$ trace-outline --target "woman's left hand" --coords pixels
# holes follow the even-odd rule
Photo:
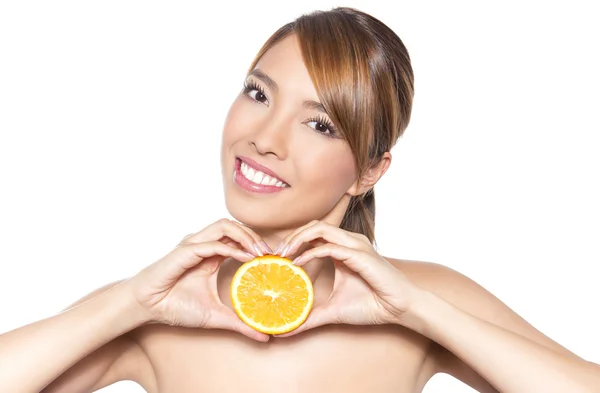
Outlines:
[[[332,294],[326,302],[314,308],[304,323],[292,332],[278,336],[287,337],[315,327],[330,324],[372,325],[401,323],[404,314],[410,306],[413,299],[420,289],[410,282],[403,273],[376,252],[366,236],[350,232],[322,221],[313,221],[286,237],[276,252],[283,256],[294,254],[303,243],[308,243],[316,247],[307,250],[294,260],[294,265],[301,266],[316,258],[329,258],[334,262],[335,276]]]

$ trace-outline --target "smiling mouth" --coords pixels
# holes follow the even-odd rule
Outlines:
[[[251,166],[245,162],[238,158],[236,158],[236,171],[239,171],[240,175],[250,182],[257,186],[278,188],[283,189],[291,186],[282,180],[276,177],[267,174]]]

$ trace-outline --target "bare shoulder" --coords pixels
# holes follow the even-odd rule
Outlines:
[[[472,315],[506,329],[514,332],[557,351],[575,357],[579,357],[542,333],[493,294],[466,275],[446,266],[437,263],[420,261],[395,259],[385,257],[388,261],[405,274],[409,280],[421,288],[431,292],[453,305]]]
[[[391,258],[389,257],[383,257],[389,262],[404,273],[412,282],[420,286],[425,286],[427,287],[441,279],[445,281],[450,278],[457,279],[461,274],[454,270],[444,265],[432,262]]]
[[[456,307],[478,318],[531,340],[547,347],[559,353],[579,359],[581,358],[542,333],[486,289],[462,273],[443,265],[437,263],[385,258],[398,269],[403,272],[410,281],[419,287],[436,295]],[[497,392],[492,386],[469,366],[451,352],[439,344],[435,343],[430,354],[436,373],[446,373],[457,378],[478,391],[485,392]]]
[[[389,262],[405,274],[410,281],[419,287],[434,293],[456,306],[462,306],[470,309],[477,306],[489,305],[489,301],[500,307],[499,299],[483,287],[464,274],[444,265],[432,262],[411,260],[406,260],[383,257]]]
[[[497,298],[488,291],[467,276],[447,266],[433,262],[398,259],[383,257],[399,270],[403,272],[410,281],[421,288],[434,293],[456,306],[460,305],[469,308],[488,301],[497,301]]]

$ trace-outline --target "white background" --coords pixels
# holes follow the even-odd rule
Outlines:
[[[219,160],[220,133],[227,109],[241,88],[246,68],[264,41],[280,26],[303,13],[339,5],[332,1],[304,1],[281,5],[258,2],[211,2],[208,8],[198,2],[96,1],[0,2],[0,333],[51,315],[97,287],[132,274],[166,254],[185,236],[228,214],[223,206]],[[597,268],[600,261],[599,154],[600,28],[592,1],[534,2],[368,1],[344,3],[375,15],[398,33],[409,50],[417,82],[412,122],[393,152],[392,167],[376,188],[378,211],[377,235],[381,253],[390,257],[437,262],[458,270],[480,283],[545,333],[582,357],[600,363]],[[448,376],[436,376],[425,389],[425,393],[473,391]],[[138,386],[123,381],[103,390],[108,393],[142,391]]]

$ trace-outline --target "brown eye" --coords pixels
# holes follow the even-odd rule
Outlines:
[[[253,81],[246,82],[244,85],[243,93],[250,97],[250,98],[256,102],[265,104],[269,102],[262,87]]]
[[[320,133],[327,134],[331,132],[331,130],[327,126],[320,122],[316,120],[312,120],[307,123],[307,125],[308,125],[316,131]]]
[[[265,95],[261,92],[256,90],[252,90],[249,95],[250,95],[250,97],[259,102],[263,103],[267,101],[267,99]]]
[[[330,137],[336,137],[338,136],[335,128],[331,122],[326,119],[321,117],[322,116],[318,116],[308,120],[305,124],[307,125],[318,133]]]
[[[328,127],[318,122],[315,128],[317,131],[325,133],[330,131],[329,130]]]

